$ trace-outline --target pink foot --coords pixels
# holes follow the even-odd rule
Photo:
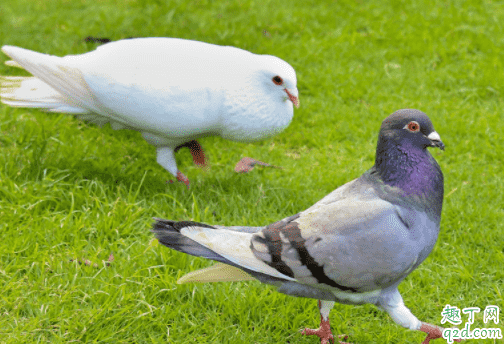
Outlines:
[[[304,335],[315,335],[319,337],[321,341],[321,344],[327,344],[332,343],[334,344],[334,336],[333,336],[330,328],[330,324],[328,320],[327,321],[321,320],[320,326],[317,330],[306,328],[301,332]]]
[[[427,337],[426,338],[422,343],[423,344],[429,344],[431,339],[435,339],[442,338],[442,335],[444,328],[434,325],[423,322],[420,328],[420,331],[427,333]],[[457,342],[461,342],[461,339],[453,339]]]
[[[179,171],[177,173],[177,180],[184,183],[187,187],[188,189],[190,183],[187,177]]]
[[[327,325],[323,324],[324,322],[325,321],[321,321],[321,326],[317,330],[306,328],[300,333],[303,335],[314,335],[318,336],[321,340],[321,344],[325,344],[332,343],[334,344],[334,337],[330,329],[329,321],[327,321]],[[348,339],[348,335],[338,335],[338,339],[346,340]],[[350,344],[352,343],[342,342],[338,341],[339,344]]]
[[[324,307],[322,303],[319,299],[318,305],[321,317],[320,327],[317,330],[306,328],[300,334],[307,335],[315,335],[319,337],[321,341],[321,344],[327,344],[331,343],[334,344],[334,337],[331,331],[329,319],[329,312],[332,307],[334,303],[333,301],[329,308],[327,308],[327,303]],[[339,335],[338,338],[345,340],[349,337],[346,335]],[[344,344],[348,344],[350,343],[340,342],[337,343]]]
[[[235,166],[235,172],[240,173],[246,173],[251,171],[255,166],[256,165],[267,166],[265,167],[281,168],[279,167],[275,166],[247,157],[243,157]]]
[[[177,173],[177,181],[183,182],[187,187],[189,190],[189,185],[190,183],[187,177],[179,171]],[[168,183],[173,183],[173,180],[169,180]]]
[[[193,159],[193,161],[197,166],[202,167],[207,167],[207,160],[201,145],[196,140],[192,140],[176,147],[175,152],[184,147],[185,147],[189,148]]]

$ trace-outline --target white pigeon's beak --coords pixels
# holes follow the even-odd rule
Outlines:
[[[297,89],[292,90],[292,89],[285,88],[284,90],[287,94],[288,97],[296,107],[297,108],[299,108],[300,104],[299,98],[298,97],[298,93]]]
[[[430,140],[433,147],[437,147],[441,149],[442,150],[444,150],[445,146],[443,142],[442,142],[439,134],[435,131],[433,131],[426,137]]]

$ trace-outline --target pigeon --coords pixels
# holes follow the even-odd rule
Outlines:
[[[232,141],[251,142],[271,137],[279,133],[289,125],[293,117],[293,106],[299,107],[299,95],[295,70],[288,63],[277,57],[268,55],[258,55],[235,47],[215,45],[197,41],[173,38],[152,38],[126,39],[108,43],[88,53],[59,57],[40,53],[13,46],[3,46],[2,51],[13,59],[6,65],[23,68],[31,73],[33,77],[1,77],[0,98],[4,104],[17,107],[37,108],[52,112],[73,114],[78,118],[101,126],[107,123],[114,129],[129,129],[139,131],[147,142],[155,146],[157,150],[157,162],[180,181],[189,186],[189,179],[178,170],[174,153],[185,146],[190,149],[194,161],[197,165],[206,166],[206,159],[201,146],[195,139],[205,136],[216,135]]]
[[[435,245],[439,233],[444,190],[442,170],[427,148],[436,147],[444,150],[444,145],[428,116],[419,110],[404,109],[395,112],[384,120],[380,129],[374,165],[360,177],[341,186],[304,211],[264,227],[220,226],[187,221],[173,221],[156,218],[152,231],[161,244],[178,251],[216,261],[216,265],[190,273],[180,279],[177,283],[200,282],[237,281],[254,279],[277,287],[278,292],[293,296],[318,299],[321,322],[319,329],[305,329],[302,334],[319,336],[322,344],[334,341],[329,322],[329,314],[335,302],[357,305],[371,303],[386,311],[396,323],[406,328],[427,333],[424,344],[442,336],[443,328],[418,320],[405,305],[398,290],[399,283],[425,260]]]

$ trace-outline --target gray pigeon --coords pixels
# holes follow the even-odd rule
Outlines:
[[[187,221],[178,222],[156,218],[153,231],[160,243],[175,250],[221,262],[208,268],[190,273],[180,279],[179,283],[198,282],[233,281],[253,279],[276,286],[280,292],[288,295],[318,299],[321,318],[320,329],[305,329],[302,334],[319,336],[323,344],[333,340],[328,316],[335,302],[347,304],[374,304],[387,312],[395,322],[407,328],[428,333],[423,344],[442,337],[443,328],[419,321],[404,304],[397,287],[402,280],[425,260],[433,248],[439,232],[444,189],[442,171],[426,147],[445,147],[427,115],[417,110],[406,109],[395,112],[383,121],[378,138],[375,165],[360,177],[340,187],[306,210],[264,227],[223,227]]]

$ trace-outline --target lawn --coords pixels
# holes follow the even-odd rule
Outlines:
[[[431,150],[445,174],[445,196],[440,235],[432,255],[399,286],[406,305],[419,319],[440,325],[444,305],[481,308],[473,327],[503,327],[502,323],[483,323],[483,308],[497,304],[504,313],[503,289],[504,241],[504,149],[504,3],[495,1],[336,1],[153,1],[66,1],[4,0],[0,5],[0,42],[61,56],[91,51],[99,44],[83,42],[86,36],[105,37],[115,40],[129,37],[170,36],[236,46],[256,53],[276,55],[290,63],[297,71],[301,107],[295,110],[294,121],[281,135],[255,144],[242,144],[211,137],[200,140],[212,164],[208,172],[193,165],[187,149],[177,154],[179,167],[193,183],[188,191],[182,183],[166,184],[171,177],[155,160],[155,150],[135,132],[96,127],[68,116],[0,106],[0,343],[318,343],[318,338],[300,336],[298,329],[318,326],[319,318],[315,300],[295,298],[276,293],[274,288],[255,282],[176,285],[176,280],[187,272],[210,265],[207,261],[168,250],[158,244],[149,231],[153,216],[231,225],[265,225],[305,209],[334,189],[360,175],[373,165],[378,130],[384,117],[400,108],[416,108],[428,113],[447,148],[444,152]],[[330,316],[334,333],[349,333],[351,343],[420,343],[425,335],[402,328],[374,306],[336,305]],[[250,156],[284,168],[280,169],[255,168],[250,174],[236,174],[232,167],[243,156]],[[2,65],[8,57],[1,55],[0,75],[19,75],[20,70]],[[502,343],[489,339],[471,342]]]

